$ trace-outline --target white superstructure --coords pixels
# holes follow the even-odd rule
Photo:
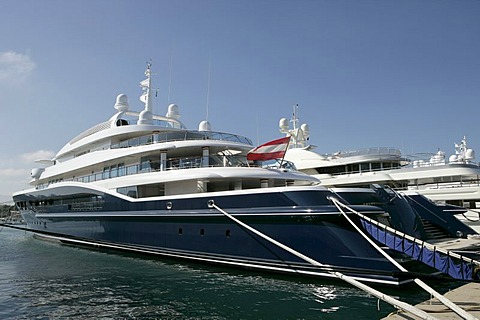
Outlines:
[[[117,96],[115,105],[116,113],[108,120],[96,125],[80,134],[68,142],[52,159],[37,161],[48,166],[34,168],[31,173],[33,189],[29,191],[35,193],[41,190],[77,182],[114,193],[118,193],[136,198],[205,192],[206,188],[216,191],[255,188],[263,185],[270,186],[286,185],[285,181],[289,180],[289,185],[308,185],[318,182],[315,178],[290,170],[268,170],[252,167],[246,160],[245,156],[253,147],[250,139],[236,135],[211,131],[211,124],[203,120],[199,126],[199,130],[187,130],[180,120],[180,114],[178,106],[174,104],[169,105],[166,116],[152,114],[152,81],[150,64],[145,73],[147,78],[139,84],[144,91],[140,98],[145,106],[141,112],[131,111],[127,96],[123,93]],[[180,171],[176,169],[190,169],[187,171]],[[207,170],[215,166],[217,170]],[[226,183],[227,179],[235,182]]]

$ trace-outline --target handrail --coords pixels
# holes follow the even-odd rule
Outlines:
[[[94,172],[90,174],[67,179],[56,180],[36,185],[35,189],[43,189],[47,187],[51,184],[66,181],[75,181],[88,183],[110,179],[119,177],[145,173],[184,169],[190,169],[208,167],[255,167],[257,166],[248,163],[245,156],[228,155],[210,155],[209,160],[209,165],[205,167],[203,157],[189,157],[168,159],[164,170],[160,169],[161,160],[149,161],[146,164],[141,162],[127,166],[117,166],[114,170]],[[281,168],[295,170],[293,163],[284,160]],[[266,161],[266,165],[262,168],[280,168],[279,162],[272,164]],[[221,157],[228,157],[229,161],[226,166],[224,161],[217,160]]]
[[[93,182],[105,180],[118,177],[153,172],[163,171],[160,168],[160,160],[155,161],[150,161],[145,164],[141,162],[126,166],[117,166],[114,170],[94,172],[90,174],[71,178],[52,181],[45,183],[39,184],[34,187],[37,189],[43,189],[53,183],[65,181]],[[189,169],[207,167],[203,165],[203,157],[185,157],[183,158],[176,158],[168,159],[164,171],[182,169]],[[231,156],[231,159],[236,158],[235,166],[250,166],[246,161],[246,157]],[[209,161],[208,167],[225,167],[224,163],[219,161]],[[217,155],[210,155],[210,160],[219,156]]]
[[[446,223],[448,222],[444,219],[444,218],[440,216],[436,213],[430,209],[425,206],[421,203],[412,197],[408,197],[409,199],[422,208],[435,217],[441,221],[441,222]],[[403,196],[402,194],[401,197],[405,198],[404,194]]]
[[[111,145],[111,149],[124,148],[167,142],[177,141],[200,140],[216,140],[234,142],[247,144],[253,146],[252,142],[249,138],[238,135],[227,133],[211,131],[173,131],[167,132],[150,134],[125,140],[119,142]]]
[[[325,157],[341,157],[341,158],[357,156],[366,155],[372,155],[381,154],[386,155],[401,156],[401,151],[398,149],[391,147],[373,147],[369,148],[365,148],[357,150],[347,151],[341,151],[337,153],[331,154],[324,154]]]
[[[362,170],[358,169],[358,170],[345,171],[341,172],[322,172],[322,174],[329,174],[332,176],[343,176],[345,175],[356,174],[375,173],[389,171],[404,170],[409,168],[413,168],[413,166],[409,165],[398,165],[400,166],[395,166],[379,168],[375,168]],[[480,179],[469,179],[466,181],[477,181],[477,184]],[[479,165],[471,163],[469,165],[480,167],[480,165]],[[455,165],[459,165],[457,164],[446,164],[443,166]],[[341,164],[342,168],[346,166],[345,165]],[[460,182],[465,182],[465,180],[461,180],[463,181],[457,181]],[[436,167],[432,165],[431,167]]]

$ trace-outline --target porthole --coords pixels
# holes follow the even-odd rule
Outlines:
[[[231,234],[230,230],[228,228],[225,233],[226,237],[229,238],[230,238]]]
[[[183,234],[183,229],[181,228],[178,229],[178,234],[181,235]]]
[[[166,205],[167,209],[170,210],[173,206],[172,202],[167,202]]]
[[[203,236],[205,235],[205,231],[202,227],[202,229],[200,229],[200,235]]]

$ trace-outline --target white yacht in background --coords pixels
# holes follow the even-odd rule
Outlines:
[[[413,191],[425,196],[435,202],[465,207],[468,211],[456,216],[461,220],[480,232],[479,212],[477,207],[480,202],[480,167],[475,161],[475,154],[473,150],[468,148],[465,136],[459,144],[455,144],[455,153],[446,160],[444,151],[439,151],[428,159],[424,159],[402,156],[400,150],[392,148],[373,148],[329,154],[321,154],[311,151],[316,147],[309,144],[309,127],[306,123],[299,126],[296,107],[294,107],[293,117],[290,121],[283,117],[279,122],[280,132],[292,137],[291,142],[284,159],[293,163],[298,170],[318,178],[323,186],[330,187],[357,187],[375,184],[387,185],[396,190]]]

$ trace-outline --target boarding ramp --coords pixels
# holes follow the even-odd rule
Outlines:
[[[477,234],[469,239],[455,239],[457,244],[453,250],[448,250],[439,245],[443,242],[439,241],[434,244],[422,240],[390,227],[366,216],[354,210],[347,205],[340,202],[336,201],[336,205],[340,206],[354,214],[359,218],[362,227],[368,234],[378,242],[393,250],[407,255],[412,258],[451,276],[452,278],[461,280],[474,281],[480,280],[480,238]],[[461,243],[466,245],[459,245]]]

